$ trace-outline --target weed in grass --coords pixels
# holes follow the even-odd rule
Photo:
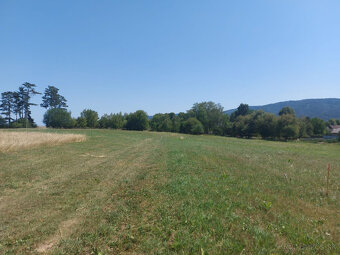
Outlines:
[[[272,202],[268,201],[263,201],[262,204],[262,208],[266,211],[268,212],[271,208],[272,206]]]

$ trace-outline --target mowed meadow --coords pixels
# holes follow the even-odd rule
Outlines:
[[[169,133],[102,130],[47,130],[38,132],[87,135],[83,142],[43,146],[0,152],[0,254],[202,254],[340,254],[340,207],[339,203],[340,165],[340,143],[278,142],[210,136],[197,136]],[[326,196],[327,164],[331,165],[328,196]]]

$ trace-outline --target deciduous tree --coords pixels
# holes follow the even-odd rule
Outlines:
[[[251,113],[251,111],[248,104],[245,104],[241,103],[235,112],[232,113],[230,117],[231,121],[235,121],[238,116],[243,116],[247,115]]]
[[[312,120],[311,118],[311,123],[313,127],[313,131],[314,135],[323,135],[326,131],[326,126],[325,122],[321,119],[317,118],[313,118]]]
[[[143,110],[139,110],[134,113],[130,113],[126,118],[127,121],[126,122],[125,128],[128,130],[140,130],[140,131],[148,129],[149,125],[148,117],[146,113],[147,112],[141,111]]]
[[[183,133],[199,135],[204,133],[204,128],[201,122],[197,119],[193,117],[191,117],[182,123],[182,131]]]
[[[92,128],[96,128],[98,125],[98,113],[95,111],[90,109],[86,109],[81,112],[81,117],[85,118],[86,119],[87,127]]]
[[[280,110],[279,115],[280,116],[288,114],[295,115],[295,112],[293,108],[289,107],[284,107]]]
[[[193,113],[193,117],[194,117],[199,120],[202,124],[204,128],[204,132],[207,134],[221,134],[224,124],[225,119],[224,116],[223,107],[219,104],[217,104],[211,101],[208,102],[196,103],[195,103],[189,113]]]
[[[294,139],[298,138],[299,133],[299,129],[298,120],[295,115],[291,114],[282,114],[280,117],[279,116],[277,128],[278,126],[278,132],[279,136],[287,140],[290,139]]]
[[[67,109],[59,108],[51,108],[45,113],[43,121],[45,123],[46,127],[59,128],[71,128],[75,127],[76,123],[76,121],[71,117],[71,113],[66,110]]]

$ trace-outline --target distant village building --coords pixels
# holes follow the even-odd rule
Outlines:
[[[338,135],[340,132],[340,125],[331,125],[329,130],[332,135]]]
[[[332,125],[328,127],[327,128],[327,134],[323,136],[323,139],[329,140],[333,140],[335,139],[339,136],[340,132],[340,125]]]

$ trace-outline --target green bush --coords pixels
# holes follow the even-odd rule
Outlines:
[[[46,127],[59,128],[71,128],[75,127],[76,123],[76,121],[71,117],[71,113],[69,112],[65,109],[59,108],[52,108],[54,109],[50,109],[45,113],[43,121],[45,123]]]
[[[119,113],[117,114],[109,114],[111,115],[106,114],[101,117],[99,121],[99,124],[100,128],[106,128],[119,129],[123,128],[125,120],[124,115],[121,114],[123,113]]]
[[[10,127],[13,128],[35,128],[38,126],[34,123],[33,119],[30,119],[26,120],[25,118],[21,118],[11,123]]]
[[[202,125],[204,130],[204,133],[209,134],[219,134],[219,135],[223,134],[223,129],[225,120],[224,116],[225,116],[223,108],[220,104],[217,104],[213,102],[210,101],[208,102],[195,103],[192,108],[188,111],[189,117],[194,117],[201,122]]]
[[[96,128],[98,125],[98,113],[96,111],[88,109],[82,110],[81,117],[86,119],[87,127],[92,128]]]
[[[277,125],[277,118],[274,114],[263,112],[261,112],[261,113],[255,121],[255,125],[256,129],[261,136],[261,137],[265,139],[268,138],[274,138],[277,134],[276,135]]]
[[[0,128],[5,128],[6,127],[6,123],[5,119],[0,116]]]
[[[150,121],[150,127],[152,131],[167,132],[171,132],[172,130],[172,122],[170,119],[169,114],[155,114]]]
[[[85,128],[87,127],[87,123],[86,118],[82,117],[78,117],[76,121],[76,127],[79,128]]]
[[[201,122],[195,118],[193,117],[183,122],[182,127],[182,131],[185,133],[190,134],[194,134],[196,135],[205,133],[204,132],[204,128]]]
[[[22,123],[15,121],[16,122],[12,122],[10,126],[10,128],[23,128],[26,126],[22,124],[24,123]]]
[[[317,118],[313,118],[312,120],[311,118],[311,123],[313,127],[313,131],[314,135],[324,135],[326,131],[326,126],[325,122],[321,119]]]
[[[139,110],[134,113],[130,113],[126,118],[127,121],[126,122],[125,128],[128,130],[140,130],[140,131],[148,129],[149,125],[148,117],[146,113],[147,112],[141,111],[143,110]]]
[[[308,117],[306,117],[298,120],[299,128],[299,137],[310,137],[314,136],[314,128],[311,119]]]
[[[299,130],[297,125],[292,124],[290,125],[284,126],[281,130],[281,134],[283,138],[288,139],[296,139],[298,136]]]
[[[284,114],[279,117],[277,126],[278,132],[279,135],[286,140],[291,139],[297,139],[299,135],[299,127],[298,120],[295,115],[291,114]]]
[[[5,119],[0,116],[0,128],[5,128],[6,127],[6,123]]]
[[[169,113],[161,114],[163,113],[158,113],[153,116],[149,123],[150,123],[150,128],[152,131],[167,132],[179,132],[180,130],[181,121],[179,117],[174,113]]]

